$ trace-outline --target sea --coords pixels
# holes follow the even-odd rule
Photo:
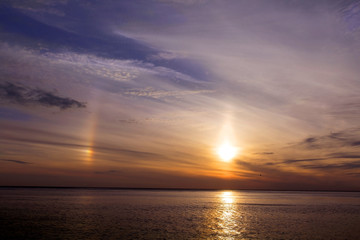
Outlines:
[[[0,191],[0,239],[139,239],[321,239],[360,239],[360,192],[321,192],[299,191],[250,191],[218,190],[214,191],[194,190],[123,189],[79,188],[20,188],[2,187]]]

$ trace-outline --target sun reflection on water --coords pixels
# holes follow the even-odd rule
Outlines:
[[[232,191],[225,191],[221,193],[220,193],[219,197],[220,199],[220,203],[217,211],[217,215],[218,223],[217,221],[218,237],[220,239],[237,239],[239,236],[240,232],[237,231],[238,227],[237,218],[239,213],[236,210],[235,202],[235,198]]]
[[[233,197],[232,192],[228,191],[224,192],[222,194],[222,201],[223,203],[232,204],[234,200]]]

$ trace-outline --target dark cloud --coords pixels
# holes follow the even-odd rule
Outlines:
[[[1,161],[14,162],[12,163],[23,164],[32,164],[32,163],[24,161],[17,160],[7,159],[0,159]]]
[[[324,160],[337,159],[360,159],[360,154],[354,153],[348,154],[350,153],[343,153],[339,152],[341,153],[332,153],[323,158],[316,158],[294,159],[290,159],[286,160],[276,163],[270,163],[266,165],[270,165],[287,164],[304,163],[300,165],[298,165],[298,167],[308,169],[322,169],[324,170],[329,169],[327,170],[334,169],[341,169],[345,170],[350,169],[355,169],[360,168],[360,161],[345,162],[326,164],[328,163],[324,163]]]
[[[314,137],[310,137],[305,139],[300,143],[303,147],[304,146],[309,149],[314,149],[321,148],[321,146],[319,142],[319,138]]]
[[[321,136],[315,136],[307,138],[302,141],[298,144],[297,145],[311,150],[312,149],[330,148],[343,147],[355,147],[360,146],[360,130],[359,128],[356,128],[352,129],[348,129],[341,131],[337,132],[333,132],[329,134]]]
[[[278,163],[270,162],[266,162],[268,163],[264,163],[264,165],[270,166],[275,165]]]
[[[306,143],[312,143],[316,142],[317,139],[313,137],[309,137],[311,138],[307,138],[303,141]]]
[[[336,153],[331,153],[330,155],[329,153],[326,157],[320,158],[313,158],[295,159],[288,159],[278,162],[270,162],[264,164],[270,166],[272,165],[287,164],[303,163],[308,162],[314,162],[332,159],[360,159],[360,154]]]
[[[18,84],[8,82],[0,84],[0,98],[5,100],[19,104],[35,104],[50,107],[57,107],[61,109],[76,108],[83,108],[87,106],[83,103],[70,98],[62,97],[58,96],[51,92],[46,91],[41,89],[34,89]]]

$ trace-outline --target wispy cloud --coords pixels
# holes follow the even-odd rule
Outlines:
[[[216,92],[213,90],[190,90],[180,91],[182,90],[176,91],[172,91],[156,90],[151,87],[143,89],[130,89],[124,92],[125,95],[132,95],[142,97],[147,97],[152,98],[159,99],[167,97],[173,97],[178,98],[183,97],[188,95],[199,94],[207,94]]]
[[[354,169],[360,169],[360,161],[355,161],[351,162],[346,162],[334,164],[315,164],[303,165],[300,167],[307,169],[333,169],[338,170],[347,169],[345,170]]]
[[[348,159],[360,159],[360,151],[353,153],[347,152],[349,153],[338,152],[330,154],[329,153],[329,158],[333,158]]]

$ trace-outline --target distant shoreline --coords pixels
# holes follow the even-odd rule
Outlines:
[[[205,189],[183,188],[144,188],[122,187],[83,187],[75,186],[71,187],[67,186],[0,186],[0,189],[12,188],[16,188],[21,189],[19,188],[30,189],[75,189],[98,190],[132,190],[137,191],[135,190],[150,191],[205,191],[257,191],[262,192],[260,191],[279,192],[360,192],[360,190],[292,190],[284,189],[286,190],[266,189]]]

